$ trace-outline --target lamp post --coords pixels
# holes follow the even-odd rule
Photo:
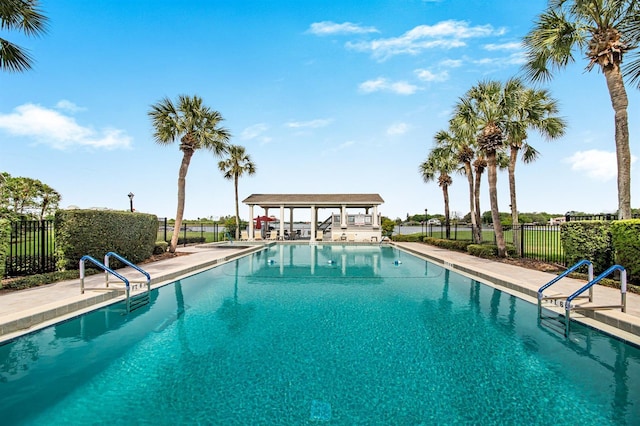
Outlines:
[[[130,202],[130,211],[132,212],[134,211],[133,206],[133,201],[134,195],[131,191],[128,195]]]
[[[427,215],[427,213],[428,209],[426,207],[425,210],[425,220],[424,218],[425,224],[425,237],[427,233],[428,220]]]

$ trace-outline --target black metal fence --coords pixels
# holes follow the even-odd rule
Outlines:
[[[54,220],[24,220],[12,222],[8,251],[5,261],[5,276],[22,276],[55,271],[56,267],[54,232]]]
[[[217,223],[207,222],[200,222],[196,223],[189,221],[188,223],[183,222],[180,228],[179,239],[184,245],[194,237],[202,239],[207,242],[214,242],[223,241],[225,238],[224,233],[226,232],[225,227]],[[174,222],[169,222],[167,218],[158,218],[158,235],[157,239],[160,241],[170,242],[174,229]]]
[[[560,236],[561,225],[543,225],[523,224],[514,226],[503,226],[504,239],[507,244],[513,246],[519,256],[554,263],[566,264],[566,258]],[[448,240],[472,240],[472,225],[465,225],[451,224]],[[447,235],[445,226],[427,225],[424,230],[426,236],[446,239]],[[481,233],[482,241],[495,243],[496,239],[494,229],[490,227],[481,227]]]

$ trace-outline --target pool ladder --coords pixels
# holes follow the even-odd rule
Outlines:
[[[104,264],[94,258],[88,255],[83,256],[79,262],[81,289],[81,294],[84,294],[85,288],[85,262],[88,261],[104,271],[105,281],[105,287],[108,288],[110,283],[123,282],[125,286],[126,302],[126,309],[127,313],[136,309],[149,303],[150,297],[150,283],[151,279],[149,274],[141,268],[114,252],[108,252],[104,258]],[[131,267],[145,276],[146,280],[130,280],[109,267],[109,260],[112,256],[126,265]],[[132,286],[134,291],[140,289],[144,291],[132,295]],[[108,279],[111,275],[119,279],[116,281]]]
[[[593,276],[593,264],[587,260],[581,260],[540,288],[537,293],[538,305],[538,317],[540,322],[559,332],[564,333],[564,337],[568,337],[570,332],[570,317],[572,311],[592,311],[610,309],[621,309],[622,312],[626,312],[626,300],[627,280],[626,271],[621,265],[613,265],[595,278]],[[581,299],[588,299],[588,303],[593,303],[593,286],[603,279],[610,275],[616,271],[620,271],[621,302],[620,305],[591,305],[587,306],[574,304],[574,300]],[[544,291],[565,277],[579,268],[586,265],[588,266],[588,283],[571,294],[568,295],[564,294],[544,295]],[[548,320],[556,320],[561,325],[560,317],[543,316],[542,302],[548,302],[565,309],[564,322],[564,327],[559,328],[555,328],[555,324]],[[588,295],[581,295],[588,290]]]

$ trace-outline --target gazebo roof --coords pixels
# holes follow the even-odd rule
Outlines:
[[[344,205],[347,207],[360,207],[367,208],[382,204],[384,201],[379,194],[253,194],[242,201],[246,205],[257,205],[261,207],[278,207],[283,206],[288,208],[293,207],[309,207],[313,206],[320,207],[340,207]]]

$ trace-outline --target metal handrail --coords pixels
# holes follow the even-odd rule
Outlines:
[[[114,252],[108,252],[105,256],[104,260],[104,264],[108,269],[109,265],[109,257],[113,257],[125,264],[131,267],[141,273],[147,278],[146,283],[149,287],[151,279],[150,274],[141,268],[120,255]]]
[[[594,279],[590,281],[584,286],[572,294],[566,299],[565,308],[565,336],[569,335],[570,314],[572,307],[571,302],[587,289],[591,290],[593,286],[616,270],[620,271],[621,295],[621,304],[613,306],[602,306],[599,308],[621,308],[621,312],[626,312],[627,273],[625,268],[619,265],[613,265]]]
[[[593,280],[593,265],[591,261],[583,259],[572,266],[541,287],[539,289],[537,293],[538,303],[538,317],[541,318],[542,310],[541,303],[544,298],[543,291],[551,286],[560,280],[584,265],[588,265],[588,279],[589,281]],[[593,300],[593,290],[591,287],[589,295],[589,301],[592,302]]]
[[[111,269],[107,265],[103,264],[94,258],[88,255],[81,256],[79,263],[80,274],[81,288],[81,294],[84,294],[85,290],[84,280],[85,278],[85,261],[89,261],[98,267],[104,270],[107,274],[109,273],[115,276],[124,282],[125,286],[127,299],[127,303],[128,303],[130,291],[130,284],[128,279]]]

